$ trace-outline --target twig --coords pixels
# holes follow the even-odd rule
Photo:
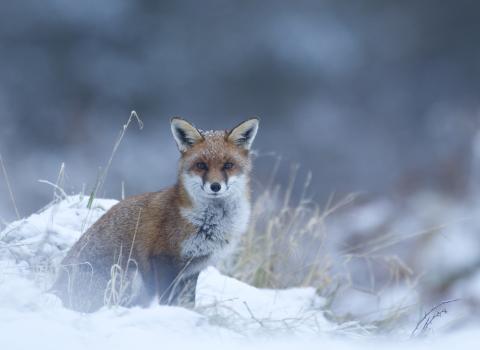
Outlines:
[[[415,332],[416,333],[423,322],[425,321],[424,325],[421,330],[420,333],[421,334],[425,332],[431,324],[435,318],[439,317],[443,314],[447,312],[447,310],[445,309],[438,311],[437,311],[440,307],[445,305],[448,304],[459,301],[461,299],[453,299],[451,300],[443,301],[435,306],[427,312],[425,314],[418,322],[415,327],[410,336],[410,338],[412,338],[416,336]]]
[[[261,327],[265,328],[265,326],[263,322],[257,318],[255,316],[252,311],[248,305],[244,300],[243,303],[244,304],[252,319],[256,321]]]

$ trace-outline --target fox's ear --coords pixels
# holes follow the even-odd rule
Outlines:
[[[242,148],[249,150],[255,138],[258,129],[259,123],[259,118],[255,117],[245,121],[241,123],[230,131],[228,135],[228,140],[233,143]]]
[[[186,150],[204,139],[200,132],[191,124],[185,120],[179,117],[175,117],[171,119],[171,128],[173,136],[176,142],[178,147],[181,152],[185,152]]]

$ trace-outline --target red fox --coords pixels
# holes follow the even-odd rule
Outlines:
[[[250,199],[249,180],[251,168],[250,148],[258,130],[259,118],[248,119],[229,131],[201,131],[182,118],[171,118],[171,130],[181,155],[179,163],[178,180],[175,185],[162,191],[142,194],[125,199],[114,206],[86,231],[67,253],[51,291],[59,296],[65,306],[81,312],[92,312],[108,304],[149,306],[156,296],[161,304],[194,305],[196,282],[200,271],[229,252],[247,228],[250,214]]]

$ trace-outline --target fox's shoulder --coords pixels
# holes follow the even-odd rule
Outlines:
[[[167,201],[174,201],[176,196],[176,191],[173,186],[158,191],[152,192],[147,192],[130,196],[120,201],[110,209],[125,208],[129,207],[134,208],[142,208],[150,205],[154,205],[162,204]]]

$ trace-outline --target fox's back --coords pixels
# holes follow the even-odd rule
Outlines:
[[[147,257],[156,251],[161,251],[165,254],[173,255],[179,244],[174,240],[180,238],[172,232],[172,221],[176,221],[182,226],[182,219],[179,214],[178,208],[175,204],[175,188],[170,188],[163,191],[147,193],[127,198],[121,201],[114,206],[90,227],[75,244],[64,259],[62,264],[70,264],[81,263],[92,257],[90,262],[99,265],[99,257],[109,266],[129,257],[144,265]]]

